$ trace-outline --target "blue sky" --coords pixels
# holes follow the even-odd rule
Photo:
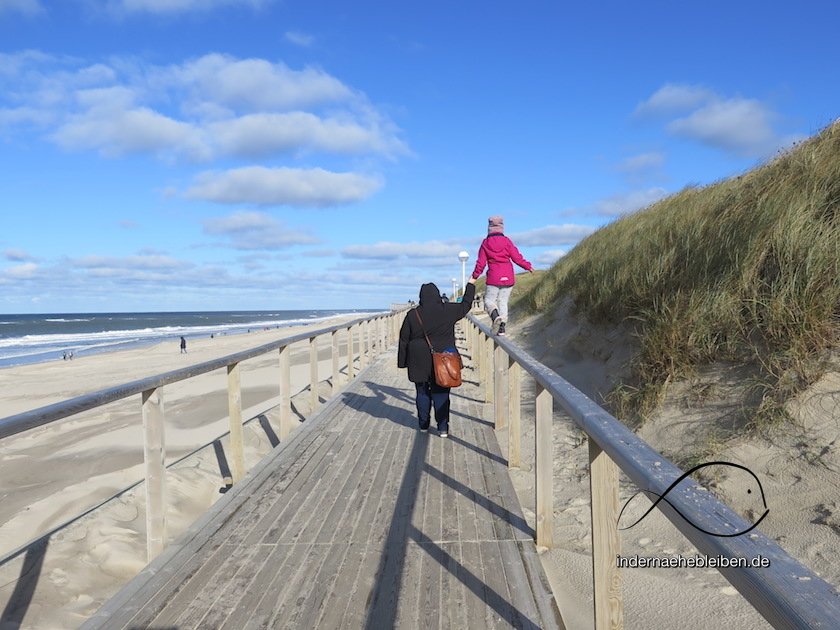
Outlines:
[[[507,233],[536,268],[546,268],[596,228],[690,185],[706,185],[748,170],[837,119],[840,3],[712,0],[703,3],[596,1],[590,3],[463,1],[394,2],[299,0],[0,0],[0,313],[59,312],[377,308],[416,297],[421,283],[433,281],[446,293],[461,276],[458,251],[469,251],[468,275],[490,215],[504,215]]]

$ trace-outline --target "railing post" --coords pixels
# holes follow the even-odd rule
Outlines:
[[[314,413],[319,404],[318,387],[319,378],[318,371],[317,337],[309,337],[309,353],[310,375],[310,395],[311,405],[310,414]]]
[[[550,392],[536,382],[535,408],[536,414],[535,447],[536,545],[549,548],[553,547],[553,467],[552,444],[553,400]]]
[[[348,373],[348,381],[352,381],[354,377],[354,365],[355,361],[354,352],[354,339],[353,326],[349,326],[347,329],[347,351]]]
[[[333,330],[331,333],[331,352],[332,374],[332,378],[333,386],[332,391],[334,395],[337,392],[340,386],[339,380],[340,378],[339,363],[339,347],[337,330]]]
[[[164,416],[164,408],[162,387],[141,392],[144,435],[144,457],[146,480],[147,559],[150,563],[165,547],[167,537],[166,526],[166,486]]]
[[[237,483],[243,478],[245,473],[243,439],[242,420],[240,375],[239,363],[234,363],[227,366],[229,419],[230,427],[230,440],[233,459],[233,483]]]
[[[290,346],[287,345],[279,348],[280,383],[280,441],[284,440],[291,432],[291,402],[290,361]]]
[[[493,362],[495,340],[490,336],[487,336],[483,345],[484,360],[483,363],[485,379],[485,402],[490,403],[494,403],[494,360]]]
[[[508,444],[508,467],[513,468],[519,468],[521,464],[521,388],[520,381],[522,368],[513,358],[508,356],[508,411],[509,421]]]
[[[508,388],[507,379],[507,368],[506,353],[500,345],[496,344],[494,352],[494,395],[495,429],[504,429],[507,425],[507,414],[508,412],[505,395]]]
[[[620,533],[617,526],[619,513],[618,478],[618,467],[590,436],[589,443],[591,510],[594,606],[595,630],[620,630],[623,626],[622,576],[615,559],[621,552]]]

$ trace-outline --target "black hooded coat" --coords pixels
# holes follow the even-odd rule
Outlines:
[[[434,283],[423,284],[420,290],[420,301],[418,307],[408,312],[401,326],[398,349],[398,368],[408,368],[408,378],[413,383],[434,382],[431,353],[423,331],[424,326],[433,347],[437,353],[456,346],[454,324],[470,311],[475,293],[475,284],[468,284],[461,302],[443,303],[439,290]],[[423,327],[417,316],[418,311],[422,319]]]

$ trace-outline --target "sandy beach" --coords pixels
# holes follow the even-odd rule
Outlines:
[[[105,501],[92,518],[81,518],[51,535],[39,549],[19,554],[0,567],[0,606],[4,607],[0,630],[19,628],[57,629],[77,627],[146,564],[145,539],[144,484],[136,485],[144,477],[142,421],[139,395],[0,441],[0,557],[4,557]],[[116,352],[0,369],[0,418],[146,377],[197,364],[281,339],[351,321],[359,316],[346,316],[315,324],[190,340],[187,354],[181,354],[178,340]],[[167,464],[180,460],[167,473],[167,533],[171,542],[223,494],[226,461],[217,454],[228,451],[227,437],[191,456],[187,456],[228,431],[225,369],[164,387]],[[279,393],[278,354],[273,352],[240,364],[243,418],[250,418],[272,407]],[[246,469],[250,468],[269,452],[289,427],[281,427],[278,414],[269,412],[247,424],[244,432]],[[291,389],[294,417],[301,418],[310,412],[308,343],[302,342],[291,347]],[[330,343],[326,337],[319,347],[319,396],[325,400],[332,392]],[[25,614],[8,608],[8,598],[28,589],[30,575],[37,581]],[[345,353],[345,333],[339,333],[341,352]]]

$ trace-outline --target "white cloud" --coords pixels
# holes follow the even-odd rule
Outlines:
[[[381,187],[381,182],[373,177],[351,173],[335,173],[319,168],[310,169],[272,168],[253,166],[221,172],[206,172],[197,176],[195,185],[188,189],[185,197],[228,204],[247,203],[266,206],[283,205],[320,208],[363,201]]]
[[[14,262],[26,262],[34,261],[38,260],[23,250],[15,248],[11,248],[3,251],[2,256],[7,260]]]
[[[238,250],[272,250],[288,248],[293,245],[304,244],[308,245],[321,243],[319,239],[307,231],[291,229],[282,222],[264,213],[256,212],[237,212],[227,217],[207,219],[203,223],[205,233],[212,235],[220,235],[229,238],[232,242],[231,247]]]
[[[719,98],[714,91],[701,86],[666,84],[656,92],[646,101],[637,106],[634,115],[653,115],[672,114],[690,111],[704,104]]]
[[[290,113],[265,113],[248,115],[210,124],[208,130],[222,154],[249,157],[261,157],[298,150],[319,151],[334,154],[358,154],[377,153],[388,155],[407,152],[405,145],[396,137],[391,129],[383,129],[375,124],[364,126],[354,119],[321,118],[309,112],[294,112]]]
[[[436,241],[424,242],[426,243],[414,242],[408,243],[382,242],[372,245],[356,245],[343,248],[340,253],[342,257],[354,259],[396,260],[401,258],[410,259],[418,259],[441,258],[451,263],[452,260],[457,260],[457,254],[463,248],[458,245]]]
[[[778,116],[758,101],[738,98],[710,103],[693,112],[689,116],[671,121],[666,128],[668,132],[676,136],[699,141],[703,144],[729,151],[743,157],[755,157],[768,155],[781,144],[781,140],[773,130],[772,123]]]
[[[616,217],[642,209],[668,196],[668,191],[660,187],[654,187],[644,190],[638,190],[611,195],[596,202],[588,210],[602,216]]]
[[[566,255],[567,251],[560,249],[556,249],[554,250],[545,250],[536,256],[533,261],[534,264],[539,267],[551,267],[561,258]]]
[[[673,136],[697,142],[726,152],[740,158],[767,158],[776,151],[804,138],[802,135],[783,135],[777,128],[785,123],[785,119],[760,100],[744,98],[739,96],[726,97],[710,89],[700,86],[667,84],[635,109],[634,115],[671,119],[665,126],[666,131]]]
[[[315,38],[311,35],[303,33],[291,31],[287,31],[284,35],[284,39],[289,42],[304,47],[309,47],[314,44]]]
[[[572,245],[593,233],[597,228],[590,226],[571,224],[565,224],[560,226],[551,225],[524,232],[508,235],[516,246],[551,246]]]
[[[164,272],[170,272],[182,270],[194,267],[194,263],[186,261],[181,261],[172,257],[163,255],[134,255],[122,257],[114,257],[95,255],[89,255],[80,258],[72,259],[71,262],[74,267],[89,270],[97,270],[104,273],[108,273],[125,270],[140,270]]]
[[[223,106],[244,112],[265,111],[287,111],[324,103],[348,101],[356,96],[353,91],[337,79],[320,70],[308,67],[301,70],[293,70],[281,62],[273,63],[263,59],[237,59],[229,55],[209,54],[192,61],[158,70],[156,78],[169,87],[183,86],[191,96],[199,101],[208,99]]]
[[[207,162],[227,157],[262,159],[269,157],[320,153],[342,156],[382,156],[389,159],[412,154],[400,137],[400,129],[363,96],[334,77],[314,67],[295,71],[282,63],[259,59],[237,59],[228,55],[210,54],[177,65],[153,66],[125,58],[111,58],[108,63],[87,64],[82,60],[49,56],[35,51],[0,55],[0,76],[4,76],[4,90],[0,92],[0,131],[11,136],[19,130],[22,137],[33,128],[44,133],[43,137],[70,151],[95,150],[108,159],[145,153],[166,161]],[[328,115],[319,110],[329,106]]]
[[[26,262],[26,263],[4,269],[0,273],[1,275],[11,279],[26,279],[35,277],[38,270],[39,270],[38,265],[32,262]]]

